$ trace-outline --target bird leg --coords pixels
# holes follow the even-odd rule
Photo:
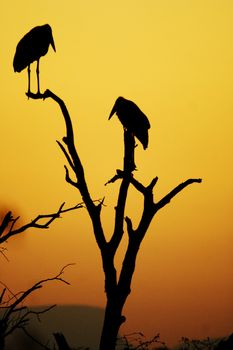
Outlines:
[[[30,93],[30,71],[31,73],[30,67],[30,63],[28,66],[28,93]]]
[[[37,63],[36,73],[37,75],[37,86],[38,90],[37,93],[39,96],[40,92],[40,88],[39,75],[39,60],[38,58]]]

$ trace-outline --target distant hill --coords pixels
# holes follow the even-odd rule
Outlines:
[[[30,325],[29,329],[31,334],[37,339],[44,344],[46,344],[52,349],[55,342],[53,335],[54,332],[62,332],[65,336],[70,346],[77,349],[79,347],[88,347],[92,350],[98,349],[98,346],[101,332],[104,314],[104,309],[95,307],[73,305],[69,306],[58,306],[44,314],[40,315],[41,323],[34,316],[34,320]],[[6,344],[6,350],[24,350],[28,349],[33,350],[41,350],[40,346],[30,340],[24,333],[25,332],[18,330],[20,331],[15,332],[14,336],[8,336]],[[33,310],[43,310],[46,306],[44,307],[32,307]]]

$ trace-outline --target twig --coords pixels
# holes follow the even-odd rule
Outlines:
[[[4,329],[4,333],[0,335],[5,338],[10,334],[14,332],[18,328],[24,329],[27,325],[30,320],[30,315],[36,315],[39,321],[40,320],[39,316],[55,307],[56,305],[50,306],[40,311],[29,310],[26,306],[22,306],[22,304],[29,295],[35,291],[43,287],[44,284],[51,281],[57,281],[62,282],[68,285],[71,284],[62,277],[67,267],[74,265],[75,264],[71,263],[66,265],[60,270],[58,274],[52,277],[40,280],[27,290],[26,291],[15,294],[10,291],[8,287],[7,287],[1,282],[5,287],[1,294],[1,304],[8,304],[7,306],[0,306],[1,309],[6,309],[0,321]],[[5,302],[2,301],[5,294],[6,288],[14,296]],[[9,302],[13,299],[15,300],[9,305]],[[17,318],[13,315],[17,314]]]
[[[69,164],[73,170],[74,172],[75,170],[75,168],[71,158],[70,157],[68,153],[65,148],[60,141],[57,140],[56,142],[57,142],[65,156]]]
[[[68,167],[67,169],[66,165],[64,165],[65,171],[65,178],[67,182],[68,183],[77,188],[78,186],[78,182],[74,182],[70,177]]]
[[[122,179],[124,175],[124,171],[123,171],[119,169],[116,170],[116,175],[115,175],[109,180],[105,183],[105,186],[111,183],[113,183],[119,179]]]
[[[6,291],[6,287],[5,287],[2,292],[0,296],[0,305],[1,305],[4,295]]]
[[[22,329],[27,336],[32,339],[32,340],[43,348],[47,350],[51,350],[52,349],[46,346],[46,345],[42,343],[28,332],[28,331],[24,326]]]
[[[12,220],[13,219],[11,211],[9,211],[4,217],[0,226],[0,237],[1,237],[4,231],[9,224]]]
[[[7,248],[3,247],[0,247],[0,252],[7,261],[9,261],[9,259],[8,259],[6,254],[3,252],[7,251]]]

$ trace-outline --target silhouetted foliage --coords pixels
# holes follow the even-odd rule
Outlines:
[[[159,333],[150,339],[146,339],[143,333],[139,332],[133,333],[124,335],[124,336],[119,338],[117,344],[120,345],[123,350],[156,350],[154,349],[161,350],[169,350],[164,342],[160,340],[160,335]]]
[[[227,337],[220,340],[216,348],[216,350],[233,350],[233,333],[231,334]]]
[[[200,339],[202,340],[196,339],[190,339],[186,337],[182,337],[181,341],[181,345],[179,346],[179,350],[233,350],[233,332],[232,334],[227,337],[226,337],[219,339],[213,339],[208,337],[205,339]]]
[[[181,342],[180,350],[212,350],[216,349],[216,347],[217,341],[209,338],[207,338],[203,340],[194,339],[190,339],[186,337],[182,337]]]

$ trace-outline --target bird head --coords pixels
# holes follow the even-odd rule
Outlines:
[[[49,42],[51,45],[54,51],[56,52],[55,44],[54,41],[52,33],[52,29],[51,29],[50,25],[46,24],[45,26],[44,24],[44,27],[46,30],[48,34]]]
[[[122,97],[118,97],[117,100],[116,100],[114,105],[109,116],[108,120],[112,118],[111,117],[119,110],[119,108],[124,100],[126,100]]]
[[[51,39],[50,43],[54,51],[56,52],[55,44],[52,36]]]

